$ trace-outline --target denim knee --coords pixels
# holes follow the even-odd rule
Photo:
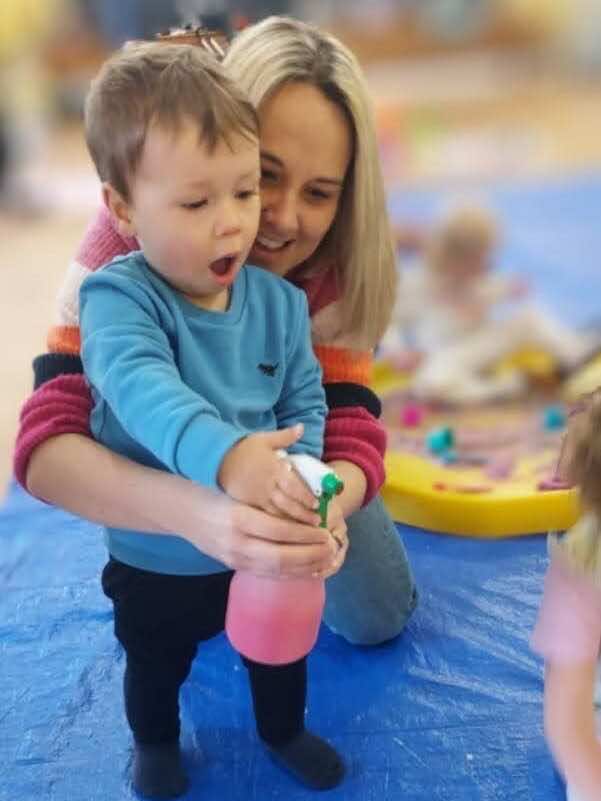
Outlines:
[[[371,503],[351,516],[348,521],[349,548],[345,562],[338,574],[328,579],[324,620],[330,628],[352,644],[373,645],[385,642],[399,635],[403,630],[417,603],[417,592],[405,549],[402,540],[380,498],[375,498]]]
[[[392,598],[389,606],[385,609],[380,608],[377,614],[358,616],[347,615],[337,619],[326,620],[327,625],[336,633],[352,645],[373,646],[383,644],[399,636],[405,628],[417,604],[418,595],[416,587],[412,584],[408,594],[404,593],[396,599]]]

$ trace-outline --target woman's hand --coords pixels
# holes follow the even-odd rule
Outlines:
[[[30,462],[27,487],[34,495],[75,514],[106,526],[183,537],[204,553],[235,569],[246,568],[262,575],[308,577],[316,573],[328,574],[338,569],[340,558],[338,545],[326,529],[275,517],[176,475],[137,464],[82,435],[68,434],[53,437],[35,449]]]
[[[196,486],[199,495],[197,507],[197,520],[190,519],[181,534],[199,549],[235,570],[242,569],[261,575],[276,577],[309,577],[317,575],[325,577],[337,571],[343,562],[347,547],[346,528],[341,512],[332,511],[328,523],[331,529],[310,526],[287,519],[273,516],[263,511]]]
[[[338,572],[342,566],[346,557],[349,545],[347,533],[347,526],[345,521],[342,507],[337,498],[333,498],[328,505],[327,529],[333,541],[336,543],[337,551],[333,561],[329,564],[325,570],[316,571],[316,576],[324,579]]]
[[[341,495],[335,498],[336,504],[341,510],[344,520],[360,508],[364,500],[367,487],[367,483],[364,472],[354,463],[343,460],[333,460],[327,463],[344,482],[344,489]]]

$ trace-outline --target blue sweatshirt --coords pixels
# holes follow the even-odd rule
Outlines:
[[[80,321],[83,363],[95,403],[91,417],[91,430],[98,442],[142,464],[176,473],[217,490],[217,474],[227,450],[249,433],[279,429],[302,421],[305,435],[289,450],[321,457],[326,409],[321,370],[312,350],[306,295],[286,281],[256,267],[244,266],[232,287],[229,308],[221,313],[196,307],[151,269],[140,251],[118,259],[85,279],[80,292]],[[106,538],[110,553],[122,562],[152,571],[176,574],[206,574],[226,569],[224,565],[203,554],[183,538],[109,529]]]

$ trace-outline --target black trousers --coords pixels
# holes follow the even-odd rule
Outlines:
[[[179,706],[179,690],[188,675],[199,644],[223,631],[232,571],[202,576],[182,576],[154,573],[126,565],[111,557],[101,574],[104,593],[113,601],[115,634],[126,653],[124,688],[126,715],[136,741],[147,745],[178,741],[180,731]],[[280,745],[290,740],[303,730],[306,693],[306,658],[284,666],[267,666],[242,657],[248,672],[258,733],[263,740],[272,745]]]

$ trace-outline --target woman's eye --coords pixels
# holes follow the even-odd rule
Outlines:
[[[311,198],[317,200],[327,200],[331,198],[331,194],[319,189],[313,188],[308,190],[308,193]]]
[[[183,203],[182,208],[189,210],[195,210],[206,206],[208,201],[204,198],[203,200],[195,201],[188,203]]]
[[[273,181],[277,180],[277,174],[272,170],[262,168],[261,173],[261,179],[265,181]]]

